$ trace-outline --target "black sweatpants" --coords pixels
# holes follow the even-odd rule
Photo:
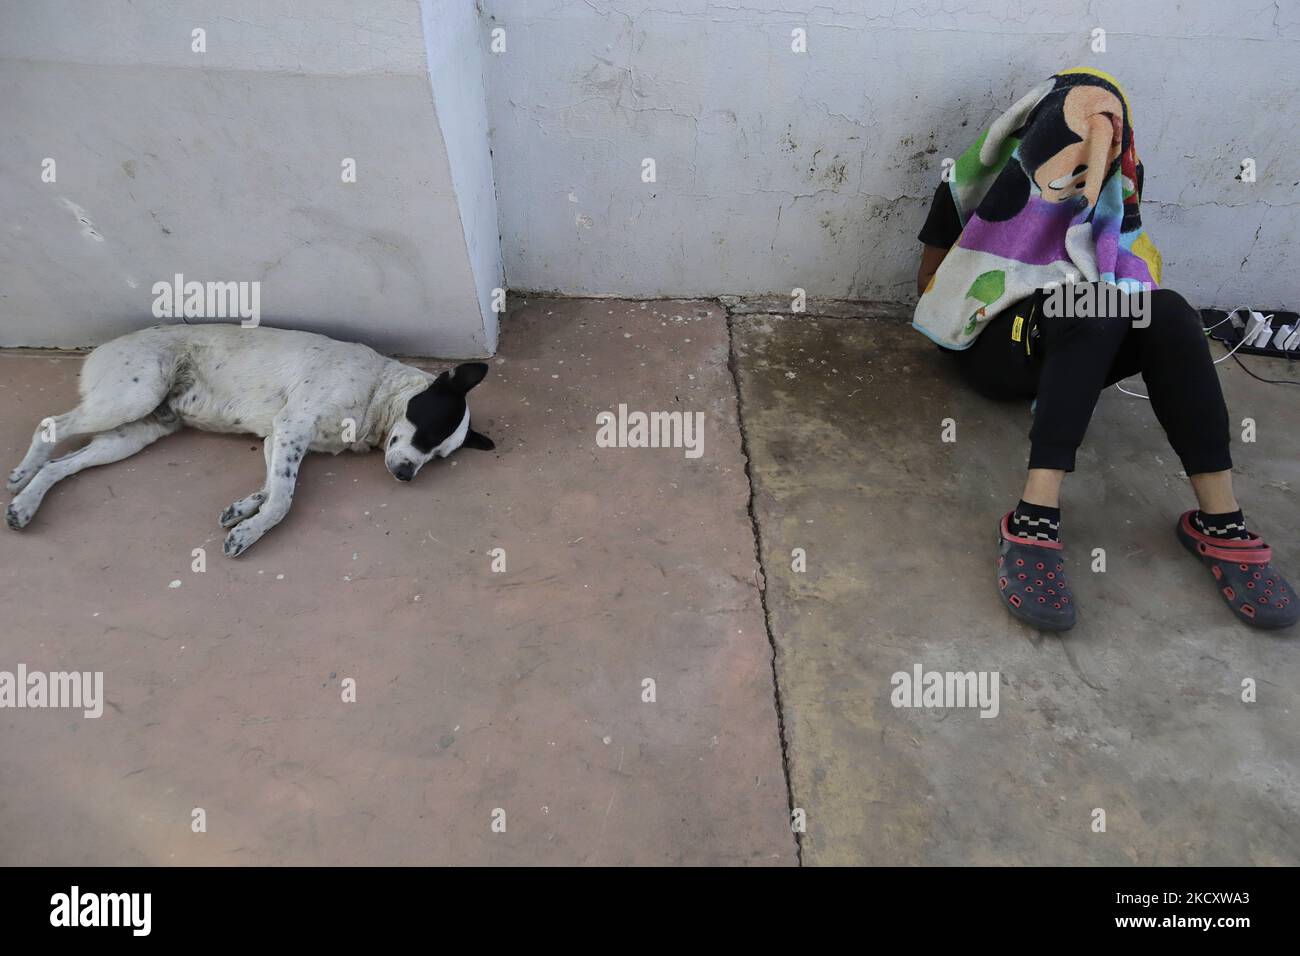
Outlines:
[[[1040,292],[993,318],[969,348],[955,354],[967,380],[979,393],[994,399],[1038,398],[1032,429],[1029,467],[1071,471],[1102,388],[1141,372],[1156,416],[1188,475],[1230,469],[1228,414],[1199,313],[1174,291],[1162,289],[1151,292],[1148,327],[1135,327],[1132,317],[1064,317],[1043,315],[1046,293]]]

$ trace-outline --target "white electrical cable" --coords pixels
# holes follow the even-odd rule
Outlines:
[[[1212,326],[1206,327],[1205,331],[1208,333],[1219,326],[1230,321],[1235,313],[1245,307],[1240,307],[1227,314],[1224,319],[1216,323]],[[1251,311],[1248,308],[1247,311]]]
[[[1117,381],[1116,388],[1120,391],[1134,397],[1150,401],[1149,396],[1127,390]]]
[[[1232,349],[1219,359],[1214,361],[1215,366],[1230,357],[1240,348],[1256,336],[1264,325],[1270,322],[1274,315],[1264,316],[1259,313],[1247,309],[1251,317],[1251,321],[1244,330],[1241,339]],[[1239,307],[1229,314],[1230,317],[1243,307]]]
[[[1212,363],[1216,365],[1226,360],[1250,340],[1260,336],[1263,329],[1268,328],[1268,332],[1263,339],[1264,344],[1273,336],[1271,321],[1276,314],[1265,316],[1246,307],[1238,307],[1227,313],[1224,319],[1205,329],[1206,334],[1233,318],[1238,312],[1245,311],[1250,317],[1242,331],[1242,336],[1238,343],[1221,358]],[[1139,399],[1150,400],[1149,396],[1126,389],[1118,381],[1115,386],[1120,392]],[[1300,323],[1297,323],[1298,329],[1294,332],[1285,326],[1290,335],[1287,341],[1300,335]]]

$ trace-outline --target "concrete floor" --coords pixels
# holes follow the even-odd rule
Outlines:
[[[538,301],[509,316],[500,357],[471,399],[476,427],[496,440],[495,453],[464,451],[428,467],[408,486],[390,478],[379,455],[309,456],[289,518],[236,561],[221,556],[220,509],[261,484],[261,442],[186,431],[123,462],[84,472],[55,487],[26,531],[0,533],[0,590],[5,596],[0,668],[103,670],[109,707],[98,721],[61,711],[0,710],[0,863],[734,864],[795,862],[772,681],[724,316],[715,304]],[[0,357],[0,455],[16,461],[40,418],[72,406],[79,358]],[[596,448],[596,414],[623,401],[647,409],[685,408],[706,413],[706,455],[687,461],[680,450]],[[207,572],[189,571],[194,547],[207,548]],[[491,573],[489,549],[506,551],[506,573]],[[357,680],[357,703],[342,703],[340,681]],[[207,833],[191,833],[192,809],[206,809]],[[491,831],[495,809],[506,810],[506,833]],[[642,702],[644,678],[656,683],[656,703]]]
[[[802,859],[813,864],[1296,864],[1300,857],[1300,635],[1254,632],[1235,622],[1203,570],[1175,541],[1174,521],[1194,500],[1147,402],[1108,389],[1102,397],[1075,474],[1066,482],[1062,529],[1079,610],[1079,625],[1064,638],[1019,626],[1001,607],[994,579],[996,521],[1018,498],[1027,456],[1028,404],[987,403],[961,387],[947,356],[902,323],[754,315],[735,318],[743,410],[762,534],[794,801],[809,815]],[[1255,382],[1230,363],[1219,367],[1233,419],[1255,418],[1259,441],[1234,445],[1238,494],[1253,525],[1274,543],[1277,563],[1300,581],[1300,413],[1287,388]],[[891,674],[923,670],[1000,673],[1000,714],[985,720],[973,710],[894,709]],[[1277,378],[1283,362],[1255,359],[1258,374]],[[1257,703],[1241,702],[1241,680],[1258,681]],[[1106,549],[1106,573],[1090,573],[1092,549]],[[791,572],[791,549],[807,552],[807,572]],[[956,442],[941,441],[945,418],[956,420]],[[1105,833],[1091,830],[1096,808],[1105,810]]]
[[[744,302],[711,303],[531,300],[512,309],[489,379],[472,395],[476,426],[497,440],[495,453],[464,451],[399,486],[376,455],[308,458],[292,515],[238,561],[221,558],[217,512],[261,483],[260,444],[241,437],[182,432],[123,462],[85,472],[56,487],[27,531],[0,533],[0,668],[104,670],[108,707],[99,721],[62,711],[0,711],[0,863],[794,864],[897,863],[1300,863],[1300,668],[1291,637],[1251,633],[1237,624],[1171,534],[1174,517],[1191,499],[1146,403],[1108,391],[1067,494],[1065,529],[1081,620],[1069,637],[1043,637],[1012,622],[999,607],[992,582],[993,522],[1016,499],[1029,419],[1025,406],[989,404],[964,392],[938,352],[899,322],[763,315]],[[1260,441],[1236,446],[1239,494],[1294,579],[1300,578],[1300,439],[1293,397],[1228,365],[1220,366],[1234,419],[1255,417]],[[73,405],[78,356],[0,353],[0,453],[11,468],[40,418]],[[919,663],[926,669],[1000,672],[1000,714],[892,708],[890,675]],[[596,413],[618,406],[705,413],[705,453],[596,447]],[[1107,549],[1107,573],[1087,573],[1092,548]],[[791,804],[807,813],[798,844],[788,825]],[[1241,678],[1258,680],[1258,702],[1240,702]],[[507,572],[491,573],[489,549],[505,548]],[[192,548],[207,548],[207,572],[190,572]],[[957,442],[939,441],[944,417],[957,420]],[[357,703],[341,702],[340,682],[356,679]],[[791,570],[791,549],[807,550],[807,572]],[[208,832],[191,833],[191,810],[202,807]],[[1106,833],[1091,831],[1096,807],[1107,811]],[[642,702],[643,679],[655,680],[656,702]],[[506,833],[491,831],[495,809],[506,811]]]

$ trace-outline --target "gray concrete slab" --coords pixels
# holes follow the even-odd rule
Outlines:
[[[184,431],[118,464],[87,471],[55,487],[28,530],[0,533],[0,669],[103,671],[108,708],[97,721],[64,711],[0,710],[0,862],[15,864],[142,864],[793,863],[786,792],[724,316],[709,303],[538,300],[520,306],[503,323],[503,351],[472,401],[476,426],[497,440],[496,453],[463,451],[402,486],[372,456],[308,457],[290,517],[237,561],[222,558],[218,511],[261,484],[262,458],[258,441]],[[78,356],[0,354],[0,456],[13,467],[39,419],[73,405]],[[622,403],[645,410],[697,410],[705,415],[704,455],[688,460],[680,449],[597,448],[596,413]],[[506,572],[492,573],[489,549],[505,548]],[[192,548],[206,548],[207,571],[192,572]],[[207,833],[191,832],[193,809],[206,810]],[[356,703],[343,703],[341,683],[356,680]],[[644,679],[656,681],[656,702],[642,702]],[[491,829],[496,808],[506,811],[504,834]]]
[[[1172,533],[1176,516],[1195,502],[1147,403],[1109,389],[1102,398],[1076,474],[1066,482],[1063,529],[1079,606],[1080,624],[1066,637],[1044,637],[1015,623],[1000,606],[993,579],[996,520],[1018,499],[1027,453],[1028,405],[989,403],[965,391],[940,352],[903,323],[747,315],[734,318],[734,340],[788,742],[794,806],[806,809],[803,861],[816,864],[1294,864],[1300,861],[1300,666],[1297,636],[1253,632],[1238,624]],[[1253,525],[1272,540],[1279,564],[1300,580],[1300,419],[1293,391],[1252,381],[1231,363],[1220,367],[1234,422],[1254,418],[1259,440],[1234,446],[1238,493]],[[917,666],[936,671],[998,671],[1001,712],[987,720],[972,710],[898,709],[891,705],[891,675]],[[1106,551],[1106,572],[1091,574],[1088,557],[1096,547]],[[1241,701],[1244,678],[1258,681],[1258,702]],[[956,443],[940,441],[944,418],[956,420]],[[791,570],[794,548],[807,550],[807,571]],[[1097,808],[1105,810],[1106,832],[1092,830]],[[1261,374],[1284,369],[1256,359]]]

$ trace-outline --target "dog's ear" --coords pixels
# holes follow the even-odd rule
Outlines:
[[[489,451],[495,448],[494,442],[486,436],[470,428],[461,447]]]
[[[449,383],[450,387],[464,395],[481,382],[489,371],[487,363],[475,362],[458,365],[450,374]]]

